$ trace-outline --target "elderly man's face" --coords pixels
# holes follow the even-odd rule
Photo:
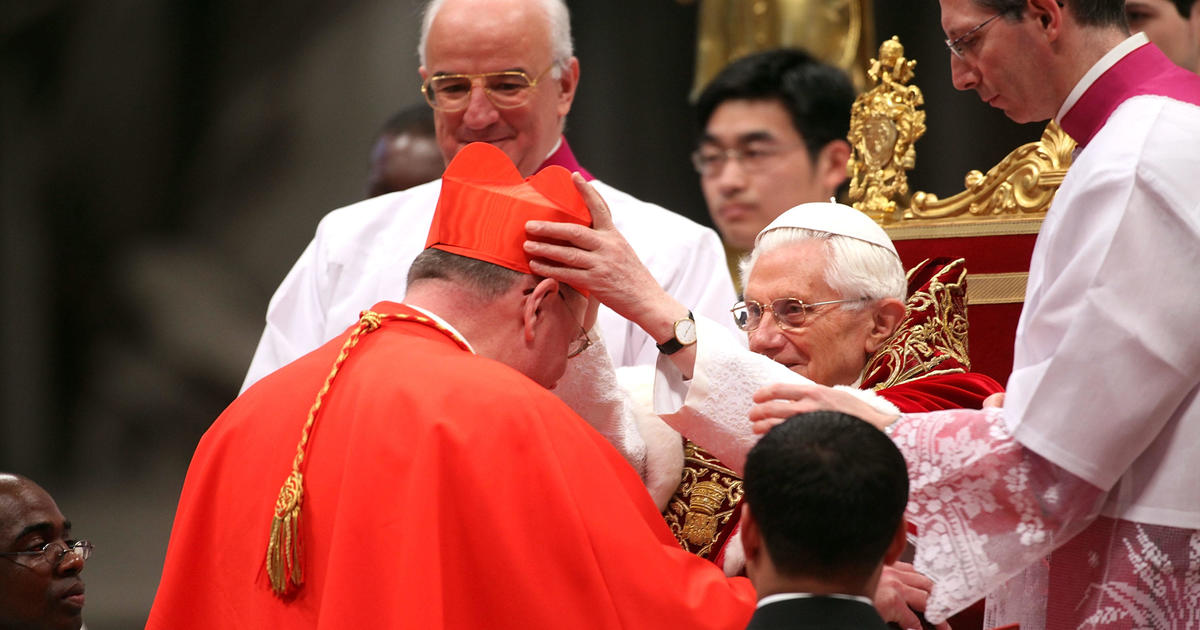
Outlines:
[[[45,630],[78,630],[82,623],[82,610],[84,603],[84,585],[79,575],[83,568],[83,560],[73,553],[65,555],[55,567],[40,556],[0,557],[0,628],[15,628]],[[0,474],[0,552],[26,551],[39,549],[47,543],[64,539],[69,536],[69,526],[53,500],[45,491],[29,480]]]
[[[753,100],[735,99],[724,102],[714,109],[708,121],[698,149],[700,155],[719,155],[731,150],[740,152],[741,160],[727,159],[719,170],[700,176],[701,187],[711,216],[723,238],[729,245],[744,250],[751,249],[757,234],[785,210],[802,203],[828,201],[845,176],[845,164],[814,164],[804,143],[804,139],[794,126],[790,114],[779,100]]]
[[[1192,2],[1189,17],[1182,17],[1171,0],[1126,0],[1126,12],[1131,31],[1142,32],[1176,64],[1190,71],[1200,73],[1200,2]]]
[[[857,309],[838,304],[814,307],[800,328],[782,331],[767,306],[758,329],[748,333],[750,350],[766,356],[819,384],[830,386],[853,384],[859,377],[869,354],[877,349],[877,341],[872,341],[874,311],[872,307]],[[828,255],[824,241],[806,240],[765,253],[759,256],[746,282],[744,298],[768,305],[776,299],[790,297],[810,303],[858,297],[839,295],[825,280],[825,261]]]
[[[1039,30],[1039,22],[1027,12],[1022,18],[999,17],[959,42],[964,59],[950,53],[953,85],[960,90],[975,90],[982,101],[993,107],[1003,110],[1008,117],[1018,123],[1046,120],[1053,117],[1066,94],[1056,94],[1047,84],[1045,63],[1051,58],[1049,43]],[[939,0],[941,7],[941,23],[947,38],[956,39],[995,15],[993,11],[979,6],[972,0]]]
[[[420,69],[423,78],[438,74],[470,74],[516,70],[524,71],[531,79],[541,76],[527,103],[519,107],[503,109],[494,106],[481,88],[473,89],[466,109],[456,112],[434,111],[439,146],[447,162],[465,145],[478,141],[491,143],[504,151],[516,165],[523,176],[531,176],[549,154],[560,137],[562,121],[572,105],[579,64],[572,58],[559,79],[553,79],[547,70],[554,62],[547,19],[535,2],[515,0],[448,0],[432,22],[426,46],[426,66]]]

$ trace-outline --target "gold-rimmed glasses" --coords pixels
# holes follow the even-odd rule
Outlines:
[[[783,330],[795,329],[803,326],[810,311],[815,307],[836,304],[866,301],[871,298],[866,297],[832,300],[813,303],[806,303],[796,298],[785,297],[774,300],[768,305],[752,300],[746,300],[738,303],[731,309],[736,325],[742,330],[748,332],[756,330],[761,323],[764,312],[768,306],[774,317],[776,325]]]
[[[539,82],[552,68],[560,64],[556,61],[532,79],[523,71],[515,70],[470,74],[438,74],[428,77],[421,87],[421,91],[429,105],[437,110],[449,112],[461,111],[469,105],[471,92],[478,83],[493,106],[502,109],[510,109],[525,105]]]

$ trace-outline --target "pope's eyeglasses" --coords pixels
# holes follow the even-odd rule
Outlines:
[[[802,327],[807,319],[809,312],[816,307],[827,305],[867,301],[871,298],[865,297],[825,301],[813,303],[806,303],[796,298],[785,297],[774,300],[769,304],[769,308],[773,315],[776,325],[782,330],[788,330]],[[760,326],[764,312],[768,306],[753,300],[745,300],[736,304],[731,310],[736,324],[743,331],[752,332]]]

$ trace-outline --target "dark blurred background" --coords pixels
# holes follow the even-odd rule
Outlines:
[[[420,4],[417,0],[174,0],[12,0],[0,3],[0,410],[0,470],[20,472],[41,482],[98,551],[87,567],[88,599],[85,617],[91,630],[141,627],[153,596],[179,489],[196,440],[236,393],[261,330],[268,299],[326,212],[363,198],[369,149],[380,125],[394,110],[420,101],[416,54]],[[696,177],[688,160],[696,130],[687,100],[695,61],[697,7],[678,0],[569,1],[582,77],[566,132],[579,159],[592,173],[613,185],[708,224]],[[1017,145],[1038,138],[1042,125],[1018,126],[951,86],[936,2],[881,0],[875,6],[876,40],[899,35],[909,57],[919,61],[915,83],[925,91],[928,132],[919,143],[912,187],[945,196],[961,190],[967,169],[986,169]]]

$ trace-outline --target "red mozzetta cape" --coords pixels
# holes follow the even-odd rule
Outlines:
[[[446,333],[412,321],[390,321],[362,337],[334,381],[312,433],[304,465],[303,542],[304,586],[286,602],[273,595],[263,566],[275,499],[289,471],[307,414],[345,339],[345,334],[262,380],[231,404],[201,440],[188,471],[148,629],[281,628],[744,628],[756,601],[748,580],[725,578],[714,565],[679,548],[636,474],[605,440],[553,395],[506,365],[463,351]],[[414,312],[402,306],[382,302],[376,312]]]

